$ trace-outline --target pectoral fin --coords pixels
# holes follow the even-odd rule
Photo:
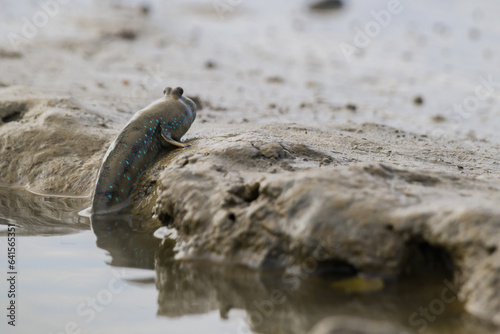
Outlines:
[[[177,141],[173,139],[167,135],[162,131],[161,134],[162,137],[165,142],[171,145],[182,148],[190,147],[192,145],[188,144],[185,144]]]

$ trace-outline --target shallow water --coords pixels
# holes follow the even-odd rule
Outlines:
[[[128,216],[110,217],[92,222],[76,213],[87,205],[88,199],[54,198],[35,195],[19,189],[0,188],[0,246],[6,260],[6,227],[9,222],[16,224],[18,281],[17,290],[17,326],[14,330],[3,321],[0,327],[16,333],[60,333],[72,328],[79,328],[84,333],[156,333],[163,331],[175,333],[305,333],[318,321],[330,315],[358,315],[379,319],[388,319],[404,325],[410,334],[428,325],[426,333],[487,333],[486,329],[472,324],[458,302],[444,303],[435,302],[446,288],[446,299],[454,299],[454,295],[442,277],[426,277],[401,282],[385,281],[379,278],[348,279],[337,276],[316,276],[309,273],[308,266],[304,265],[300,276],[296,277],[280,272],[260,272],[233,266],[202,262],[182,262],[173,260],[175,240],[167,238],[162,240],[154,236],[147,221],[138,220]],[[432,305],[438,314],[430,322],[424,321],[422,316],[413,316],[413,322],[409,321],[411,314]],[[2,292],[7,283],[2,281]],[[2,268],[7,266],[3,259]]]

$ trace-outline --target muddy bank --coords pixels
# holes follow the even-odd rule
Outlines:
[[[312,270],[326,272],[346,272],[397,277],[427,272],[448,271],[461,288],[460,295],[468,311],[481,318],[498,322],[499,306],[497,295],[498,255],[500,213],[498,206],[500,184],[495,177],[484,178],[484,170],[496,173],[498,168],[490,156],[496,156],[495,147],[483,152],[481,146],[471,142],[464,145],[416,135],[391,128],[372,124],[347,126],[327,131],[293,125],[270,125],[249,131],[230,132],[221,136],[195,140],[194,145],[172,160],[161,175],[160,195],[155,210],[162,223],[178,230],[177,259],[203,259],[242,264],[254,268],[284,268],[293,273],[301,272],[314,258]]]
[[[80,196],[89,194],[95,177],[95,172],[107,148],[106,145],[114,135],[114,131],[105,128],[101,116],[83,103],[69,96],[61,96],[22,86],[14,86],[0,90],[0,182],[6,184],[16,184],[24,186],[33,192],[49,194]]]
[[[206,123],[194,128],[187,138],[193,147],[165,152],[141,178],[133,197],[133,212],[148,216],[156,214],[162,224],[177,230],[176,259],[204,259],[261,269],[280,268],[293,275],[305,269],[323,273],[366,274],[389,278],[440,271],[450,274],[460,290],[459,295],[470,314],[499,323],[500,305],[498,295],[499,257],[497,249],[500,239],[497,232],[500,226],[498,165],[494,159],[500,153],[498,147],[479,141],[454,142],[415,134],[376,124],[347,124],[321,129],[293,124],[271,124],[262,126],[218,125]],[[0,102],[3,122],[0,126],[2,183],[19,185],[41,193],[89,196],[102,157],[119,129],[108,129],[102,121],[100,111],[72,98],[53,98],[41,92],[19,97],[28,89],[14,86],[0,92],[6,95]]]

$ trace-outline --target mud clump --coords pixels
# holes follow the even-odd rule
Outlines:
[[[79,196],[89,194],[95,177],[94,172],[100,163],[101,157],[106,148],[105,144],[110,140],[109,136],[112,131],[103,131],[95,127],[98,122],[98,116],[91,113],[86,114],[83,107],[76,100],[69,98],[53,98],[46,96],[27,98],[22,97],[5,99],[0,96],[0,136],[2,140],[0,144],[0,181],[5,184],[23,186],[38,193]],[[24,87],[12,87],[3,92],[7,95],[15,95],[15,91],[23,91]]]
[[[497,204],[500,200],[498,181],[481,181],[476,178],[462,175],[448,159],[454,159],[438,147],[449,147],[450,143],[432,143],[425,138],[382,126],[368,124],[347,129],[350,136],[336,137],[337,130],[329,134],[336,139],[320,147],[296,143],[307,137],[318,144],[324,134],[310,127],[301,138],[302,130],[278,125],[266,126],[261,132],[241,133],[219,141],[215,138],[197,141],[194,154],[190,148],[170,163],[160,175],[159,197],[155,210],[162,223],[178,230],[177,259],[202,259],[241,264],[253,268],[281,268],[292,272],[311,256],[322,253],[321,262],[323,271],[334,271],[349,267],[355,272],[393,277],[434,272],[435,267],[444,268],[462,289],[459,296],[470,313],[485,319],[496,319],[500,302],[494,298],[498,292],[496,246],[500,243],[499,229],[500,213]],[[424,165],[418,156],[406,155],[414,150],[411,146],[417,143],[426,146],[429,157],[435,154],[447,156],[447,162],[430,159]],[[390,145],[393,150],[405,154],[404,158],[387,159],[386,154],[376,148]],[[478,278],[478,269],[481,276],[492,278],[477,284],[473,284]],[[403,135],[412,142],[394,143]],[[319,163],[327,158],[332,162],[318,169]],[[464,148],[454,147],[457,159]]]

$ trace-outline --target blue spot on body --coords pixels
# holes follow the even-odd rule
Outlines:
[[[127,166],[129,164],[128,160],[127,162],[126,160]]]
[[[129,179],[131,178],[127,177],[128,180],[131,180]]]
[[[116,197],[116,201],[119,201],[118,197],[117,199]]]
[[[109,195],[109,198],[112,198],[112,195]]]
[[[114,187],[110,186],[111,189]]]

